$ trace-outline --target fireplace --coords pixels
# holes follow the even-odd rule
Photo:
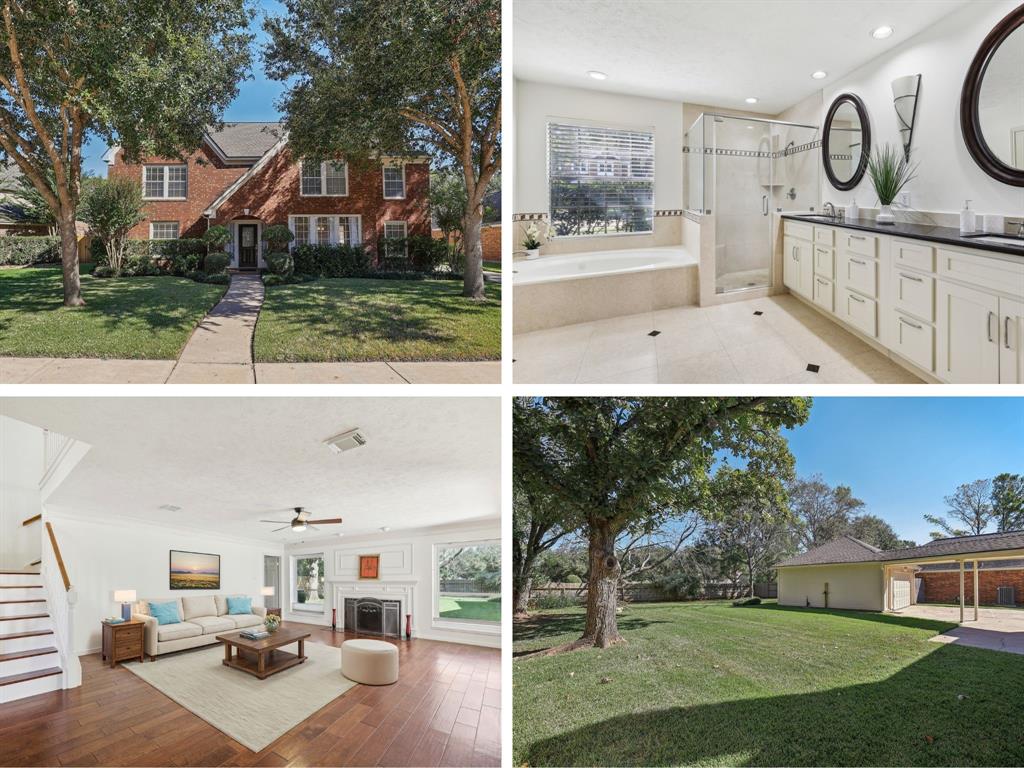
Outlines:
[[[359,634],[399,637],[401,624],[401,604],[399,600],[382,600],[370,597],[351,598],[345,597],[344,602],[344,628],[349,631],[353,631]]]

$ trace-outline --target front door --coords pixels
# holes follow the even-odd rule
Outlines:
[[[253,269],[257,268],[257,224],[240,224],[238,228],[239,232],[239,269]]]

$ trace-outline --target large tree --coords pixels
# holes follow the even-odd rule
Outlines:
[[[551,549],[572,531],[562,527],[558,520],[558,515],[550,496],[542,489],[529,487],[514,481],[512,553],[513,603],[515,614],[521,615],[526,613],[539,556]]]
[[[623,531],[654,531],[691,510],[708,508],[710,474],[720,452],[740,458],[754,477],[789,476],[793,460],[780,429],[804,423],[809,413],[809,401],[801,398],[728,397],[718,398],[564,398],[516,399],[513,409],[514,470],[524,484],[544,490],[558,501],[565,527],[579,528],[588,542],[587,616],[582,638],[558,650],[592,646],[605,647],[621,641],[616,618],[617,589],[622,569],[615,545]]]
[[[1015,531],[1024,529],[1024,475],[1009,473],[1001,473],[992,479],[991,502],[993,515],[999,531]]]
[[[914,541],[901,539],[889,523],[876,515],[864,514],[851,520],[846,532],[853,537],[884,550],[893,550],[903,548],[912,547],[916,545]]]
[[[287,13],[264,22],[270,39],[265,55],[269,76],[289,83],[280,103],[292,148],[298,155],[319,158],[366,159],[373,155],[407,155],[425,152],[460,171],[466,192],[462,217],[465,250],[464,295],[477,299],[484,298],[481,235],[484,196],[490,181],[500,167],[501,99],[501,0],[283,0]]]
[[[848,486],[839,485],[834,487],[825,482],[821,475],[816,474],[808,478],[797,478],[787,484],[790,507],[796,522],[796,531],[800,546],[805,550],[830,541],[848,532],[851,520],[864,505],[863,501],[855,497]]]
[[[953,537],[983,534],[993,520],[992,493],[992,481],[988,479],[981,479],[959,485],[952,494],[943,498],[947,507],[946,516],[941,516],[926,514],[922,517],[927,521],[941,530],[931,532],[932,538],[939,538],[944,535]]]
[[[250,35],[243,31],[251,15],[245,0],[1,0],[0,46],[0,144],[7,159],[14,162],[53,212],[61,240],[65,306],[81,305],[75,222],[81,191],[83,143],[92,134],[120,146],[130,160],[149,153],[172,158],[199,147],[205,127],[218,122],[248,69]]]

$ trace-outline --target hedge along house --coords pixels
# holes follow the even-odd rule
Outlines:
[[[930,570],[936,566],[952,567],[955,573],[957,590],[955,597],[960,606],[960,621],[964,622],[964,609],[969,604],[973,604],[973,619],[977,620],[980,595],[979,571],[983,573],[982,582],[987,579],[986,571],[997,574],[1011,572],[978,566],[1024,556],[1024,531],[938,539],[921,546],[896,550],[884,551],[850,536],[844,536],[777,564],[778,586],[778,602],[782,605],[893,612],[904,610],[918,602],[917,580],[921,573],[942,573]],[[1024,598],[1016,592],[1015,602],[1024,602]]]
[[[277,224],[288,225],[295,237],[291,247],[307,244],[362,244],[375,254],[379,238],[403,238],[415,235],[430,236],[429,189],[429,158],[387,158],[360,165],[339,161],[311,163],[296,160],[288,149],[287,137],[280,122],[238,122],[207,131],[200,149],[183,159],[147,157],[138,163],[126,163],[121,149],[113,146],[106,155],[109,177],[127,177],[138,181],[143,189],[145,221],[132,229],[129,236],[139,239],[199,238],[210,226],[225,225],[233,237],[228,247],[232,269],[251,270],[265,268],[263,228]]]

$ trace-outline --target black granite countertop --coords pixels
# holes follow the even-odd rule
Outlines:
[[[802,214],[789,214],[783,213],[781,218],[826,226],[832,226],[945,244],[1012,255],[1024,259],[1024,240],[1021,246],[988,242],[981,242],[977,236],[962,236],[957,228],[899,222],[891,225],[881,225],[870,219],[859,219],[851,221],[841,220],[832,220],[825,217]]]

